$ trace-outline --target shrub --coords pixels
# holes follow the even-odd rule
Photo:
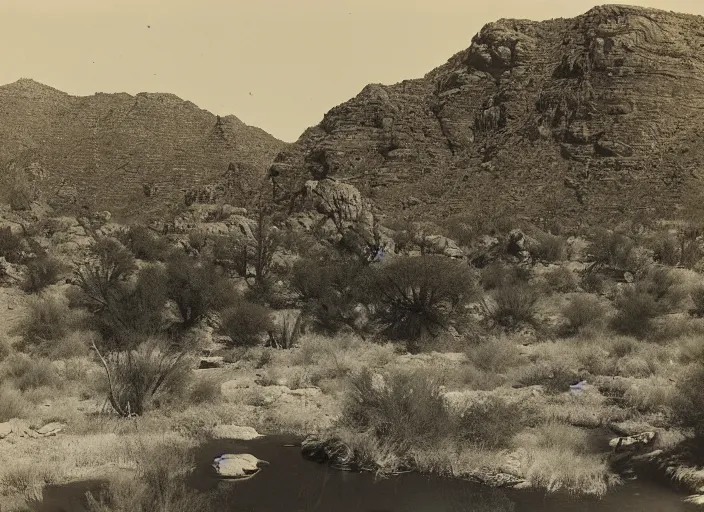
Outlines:
[[[617,312],[612,321],[613,328],[619,333],[632,335],[642,339],[652,330],[654,318],[657,316],[658,310],[657,304],[653,296],[645,292],[634,287],[629,287],[616,299],[615,304]]]
[[[655,237],[650,242],[650,247],[653,251],[653,256],[655,261],[664,265],[675,266],[679,264],[681,258],[680,245],[677,238],[667,233],[662,233]]]
[[[467,346],[466,353],[469,361],[476,367],[484,371],[495,373],[502,373],[511,368],[519,365],[522,360],[520,352],[516,343],[503,338],[492,339]]]
[[[694,316],[700,317],[704,317],[704,286],[700,286],[692,290],[690,294],[694,307],[690,310],[690,314]]]
[[[562,314],[565,318],[567,322],[567,334],[575,334],[585,328],[595,325],[602,321],[606,312],[600,301],[595,297],[586,295],[581,295],[573,298],[567,306],[562,310]]]
[[[474,283],[466,265],[441,256],[421,256],[419,257],[399,258],[384,266],[378,267],[372,276],[370,301],[375,307],[374,317],[380,324],[384,333],[393,339],[402,339],[414,344],[426,335],[436,336],[440,330],[448,327],[458,316],[458,308],[475,294]]]
[[[590,255],[597,264],[635,273],[640,272],[648,263],[652,261],[648,251],[643,248],[639,247],[633,239],[620,233],[614,232],[604,229],[599,229],[593,234],[589,250]]]
[[[450,424],[450,416],[445,406],[438,383],[421,372],[400,372],[380,378],[367,369],[352,378],[352,391],[347,400],[342,413],[342,423],[358,431],[369,432],[378,439],[404,447],[411,446],[416,447],[433,446],[448,435]]]
[[[480,281],[482,287],[486,290],[492,290],[502,286],[511,285],[523,282],[527,282],[530,278],[531,270],[525,267],[514,265],[506,265],[498,261],[495,261],[485,267],[482,271]]]
[[[166,339],[151,338],[139,344],[136,349],[109,353],[105,357],[108,375],[108,395],[112,406],[119,415],[126,416],[130,414],[141,415],[151,408],[156,407],[172,398],[179,398],[184,395],[192,377],[192,373],[186,353],[182,351],[174,351]]]
[[[74,315],[63,298],[54,296],[34,297],[28,303],[27,313],[21,324],[25,344],[38,346],[53,342],[63,337],[67,334],[74,319]]]
[[[605,286],[605,281],[603,276],[597,272],[592,270],[584,273],[581,279],[580,285],[584,291],[592,293],[600,294],[604,292]]]
[[[505,327],[514,327],[522,323],[533,323],[535,316],[536,303],[538,298],[534,289],[529,284],[521,283],[523,284],[506,285],[502,286],[496,290],[493,297],[495,302],[493,306],[484,305],[488,317],[498,324]]]
[[[199,230],[191,231],[188,236],[188,242],[190,246],[194,249],[199,252],[207,245],[208,240],[208,236],[206,232]]]
[[[538,243],[530,248],[529,252],[534,259],[547,262],[556,262],[564,260],[566,255],[566,243],[564,238],[546,233],[542,232],[536,232],[535,236]]]
[[[680,281],[672,271],[668,268],[658,267],[651,270],[636,283],[636,287],[640,290],[652,296],[657,304],[659,312],[664,313],[669,312],[678,307],[685,296]]]
[[[220,268],[211,263],[204,262],[199,264],[183,253],[175,253],[169,258],[166,268],[166,289],[167,297],[175,303],[181,315],[183,327],[187,328],[193,326],[208,313],[220,310],[232,303],[234,299],[234,293],[226,278]]]
[[[241,301],[236,304],[222,313],[221,329],[222,333],[230,337],[235,345],[252,346],[261,343],[263,336],[273,331],[274,327],[270,312],[266,307],[250,302]]]
[[[25,279],[22,285],[23,290],[30,293],[36,293],[49,286],[57,283],[64,268],[61,262],[53,258],[45,256],[41,256],[29,262],[26,273]]]
[[[163,261],[168,255],[170,249],[169,242],[147,227],[137,225],[131,227],[126,231],[120,234],[119,239],[133,254],[137,259],[148,261]]]
[[[304,312],[313,319],[316,327],[330,334],[336,333],[345,326],[354,327],[353,318],[353,307],[361,301],[368,300],[368,296],[366,292],[368,285],[366,281],[367,269],[357,261],[351,262],[327,262],[323,263],[307,259],[299,259],[294,264],[292,271],[291,286],[305,302]]]
[[[698,440],[704,440],[704,367],[701,363],[694,366],[682,376],[676,386],[677,392],[675,401],[672,405],[675,419],[680,426],[693,429],[695,435]]]
[[[2,334],[0,334],[0,363],[12,353],[12,346],[9,340]]]
[[[4,363],[4,377],[14,382],[15,386],[22,391],[32,390],[42,387],[56,387],[59,383],[58,376],[54,368],[49,360],[44,358],[33,358],[25,354],[16,353],[9,356]]]
[[[4,257],[9,263],[19,263],[22,256],[22,238],[11,231],[10,227],[0,228],[0,257]]]
[[[455,421],[455,434],[460,442],[491,449],[496,449],[509,447],[514,436],[524,428],[527,414],[525,410],[518,404],[510,404],[498,397],[490,396],[485,400],[470,404]]]
[[[196,380],[190,389],[189,396],[191,402],[196,404],[207,403],[217,403],[222,397],[220,382],[213,379],[203,378]]]
[[[550,289],[557,292],[564,293],[573,291],[577,288],[578,282],[576,277],[572,271],[565,267],[558,267],[548,271],[544,275],[547,284]]]
[[[0,423],[8,421],[14,418],[21,418],[24,416],[26,409],[26,401],[20,392],[7,386],[0,387]]]

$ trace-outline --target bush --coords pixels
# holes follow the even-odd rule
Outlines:
[[[54,387],[59,385],[60,383],[57,373],[49,360],[44,358],[31,357],[25,354],[16,353],[9,356],[4,363],[4,378],[13,381],[15,386],[22,391],[32,390],[42,387]]]
[[[700,286],[692,290],[690,294],[694,307],[690,310],[690,314],[694,316],[700,317],[704,317],[704,286]]]
[[[496,290],[493,297],[495,302],[494,306],[485,306],[486,312],[488,317],[498,324],[505,327],[515,327],[522,323],[534,323],[536,304],[538,298],[536,292],[529,284],[521,283],[522,284],[506,285],[502,286]]]
[[[24,342],[29,345],[39,346],[54,342],[67,335],[74,320],[74,316],[63,297],[47,296],[45,297],[34,297],[28,303],[28,309],[25,317],[22,321],[21,326]]]
[[[0,362],[6,359],[12,352],[12,346],[10,342],[4,335],[0,333]]]
[[[24,416],[26,409],[26,400],[19,391],[5,386],[0,387],[0,423],[8,421],[15,418],[21,418]]]
[[[201,378],[195,381],[190,389],[189,396],[191,402],[196,404],[207,403],[217,403],[222,397],[220,382],[213,379]]]
[[[133,226],[118,236],[120,240],[133,254],[136,258],[146,261],[164,261],[170,250],[170,245],[167,241],[149,228],[142,226]]]
[[[603,276],[597,272],[593,271],[588,271],[583,274],[580,284],[583,290],[587,292],[599,294],[603,293],[605,288],[605,281]]]
[[[548,271],[544,275],[547,285],[551,290],[562,293],[573,292],[577,287],[578,283],[577,278],[572,271],[565,267],[558,267]]]
[[[19,236],[12,233],[10,227],[0,228],[0,257],[4,257],[9,263],[19,263],[22,256],[22,238]]]
[[[649,245],[653,252],[654,261],[664,265],[675,266],[679,264],[681,257],[681,249],[680,244],[677,238],[667,233],[662,233],[652,239]]]
[[[183,397],[192,378],[190,363],[184,351],[172,351],[167,340],[152,337],[139,344],[136,349],[110,353],[105,356],[106,363],[110,373],[108,385],[112,384],[112,389],[107,389],[112,407],[121,415],[133,414],[141,415],[148,410],[159,406],[171,399]]]
[[[342,423],[355,430],[370,433],[380,440],[392,443],[400,447],[432,447],[448,435],[450,427],[450,416],[445,406],[438,383],[422,372],[400,372],[379,378],[369,371],[365,370],[351,379],[352,391],[347,400],[342,413]]]
[[[476,367],[487,372],[498,373],[502,373],[511,368],[519,365],[523,359],[516,343],[504,338],[492,339],[468,346],[466,352],[468,360]]]
[[[658,306],[653,296],[635,287],[629,287],[616,299],[615,304],[617,312],[612,321],[612,326],[617,332],[643,338],[653,329],[653,321],[658,313]]]
[[[273,331],[274,327],[270,312],[266,307],[250,302],[241,301],[222,313],[221,332],[231,338],[234,344],[248,347],[257,345],[261,343],[263,336]]]
[[[376,268],[371,281],[371,295],[368,300],[375,307],[374,318],[380,324],[384,333],[392,339],[403,339],[414,345],[426,335],[435,336],[458,318],[458,308],[476,293],[472,277],[467,266],[459,262],[440,256],[421,256],[419,257],[397,258],[387,265]]]
[[[483,401],[474,403],[467,407],[455,421],[455,430],[458,441],[463,444],[468,443],[482,448],[497,449],[509,447],[514,436],[524,428],[527,415],[525,410],[519,404],[510,404],[498,397],[490,396]]]
[[[205,231],[197,230],[195,231],[191,231],[188,236],[188,242],[190,246],[194,249],[199,252],[203,250],[207,244],[208,240],[208,235]]]
[[[335,334],[346,326],[355,328],[353,310],[356,304],[362,301],[368,301],[367,269],[358,262],[327,262],[323,263],[307,259],[299,259],[294,264],[292,271],[291,286],[305,302],[304,309],[305,314],[313,319],[316,327],[329,334]]]
[[[704,441],[704,365],[699,363],[686,373],[682,377],[677,384],[677,391],[675,403],[673,404],[673,411],[676,422],[681,426],[693,429],[696,438],[700,441]]]
[[[534,246],[530,248],[529,252],[534,259],[551,263],[564,260],[566,256],[566,243],[564,238],[546,233],[542,232],[535,233],[535,237],[538,243]]]
[[[636,283],[636,287],[640,290],[651,295],[657,303],[659,312],[664,313],[670,312],[678,307],[686,295],[681,286],[681,282],[671,270],[667,268],[659,267],[651,270]]]
[[[481,272],[480,283],[485,290],[492,290],[504,286],[511,285],[523,282],[527,282],[530,278],[531,270],[525,267],[514,265],[506,265],[498,261],[495,261],[485,267]]]
[[[606,312],[600,301],[595,297],[581,295],[573,298],[567,306],[562,310],[562,314],[565,318],[567,322],[566,330],[568,334],[576,334],[582,329],[596,325],[603,320]]]
[[[634,240],[627,236],[622,234],[604,229],[599,229],[593,234],[589,250],[590,255],[597,264],[617,268],[622,270],[635,272],[639,270],[638,266],[638,262],[634,259],[637,246]]]
[[[166,289],[167,297],[175,303],[181,315],[182,323],[184,328],[192,327],[208,313],[221,310],[232,303],[234,299],[234,293],[221,269],[212,263],[204,262],[199,264],[183,253],[174,253],[167,262],[166,271]]]
[[[36,293],[49,286],[57,283],[64,268],[63,264],[56,259],[45,256],[41,256],[29,262],[26,273],[25,279],[22,285],[23,290],[29,293]]]

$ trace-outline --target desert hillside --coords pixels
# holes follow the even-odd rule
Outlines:
[[[234,116],[218,117],[171,94],[97,94],[87,97],[75,97],[31,80],[23,79],[0,88],[0,167],[3,177],[21,180],[35,192],[65,208],[107,210],[120,217],[160,215],[182,201],[186,192],[213,185],[227,188],[232,202],[245,203],[250,188],[266,171],[274,156],[285,144],[260,129],[246,125]]]
[[[282,150],[270,170],[278,199],[285,202],[296,195],[304,181],[328,176],[351,182],[386,214],[436,218],[468,211],[499,212],[507,209],[532,217],[559,217],[597,221],[631,212],[649,211],[668,216],[697,207],[701,191],[701,144],[704,53],[704,17],[629,6],[605,5],[572,19],[557,19],[541,22],[503,19],[485,26],[472,40],[471,45],[422,78],[387,86],[370,84],[354,98],[328,112],[320,124],[307,130],[296,143]]]

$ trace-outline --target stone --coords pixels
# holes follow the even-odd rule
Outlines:
[[[423,243],[428,254],[438,254],[452,258],[461,259],[465,257],[464,251],[460,248],[456,242],[446,237],[438,235],[432,235],[424,237]]]
[[[643,432],[635,435],[624,437],[620,437],[610,440],[609,445],[616,452],[637,450],[649,445],[656,439],[657,433],[653,431]]]
[[[41,437],[53,436],[65,429],[66,425],[62,423],[58,422],[52,422],[45,425],[36,431]]]
[[[241,479],[250,478],[258,474],[261,468],[269,466],[269,462],[261,460],[250,454],[224,454],[215,458],[212,465],[217,475],[223,478]]]
[[[198,369],[209,369],[222,368],[224,365],[224,358],[220,356],[209,356],[205,357],[201,357]]]

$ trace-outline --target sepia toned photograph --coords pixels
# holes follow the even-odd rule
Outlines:
[[[0,479],[0,512],[704,512],[704,0],[629,0],[603,5],[581,0],[0,0]]]

